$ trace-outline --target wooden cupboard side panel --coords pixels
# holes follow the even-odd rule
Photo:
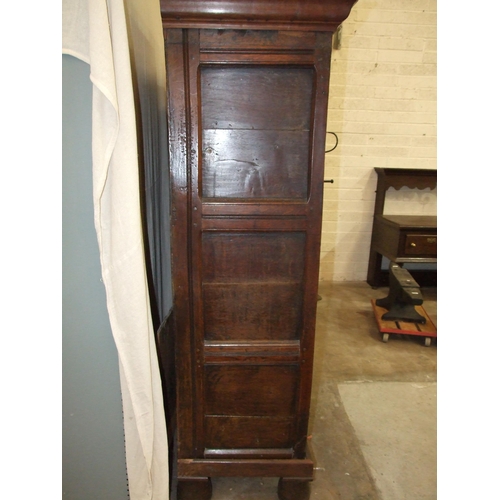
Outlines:
[[[300,311],[302,302],[303,291],[300,283],[250,283],[246,284],[205,284],[203,290],[205,340],[294,340],[300,335],[301,317]]]
[[[201,51],[210,53],[231,51],[240,52],[279,51],[298,52],[313,51],[315,46],[316,37],[314,33],[310,32],[265,30],[266,31],[244,30],[236,30],[204,29],[200,31],[200,47]]]
[[[175,336],[176,406],[178,445],[178,455],[180,459],[195,456],[195,400],[192,396],[195,392],[195,383],[192,376],[195,361],[192,356],[194,347],[192,331],[193,327],[190,294],[190,268],[189,255],[191,250],[190,217],[188,206],[188,187],[190,180],[188,172],[187,147],[189,140],[189,132],[186,125],[187,120],[186,99],[186,75],[184,70],[186,62],[186,51],[185,36],[182,29],[172,29],[165,32],[165,51],[166,63],[169,68],[167,96],[168,134],[172,209],[171,223],[173,300],[175,324]]]
[[[202,237],[203,253],[203,283],[211,283],[258,282],[262,281],[273,282],[301,282],[304,276],[305,250],[306,236],[304,232],[252,231],[242,232],[214,231],[204,233]]]
[[[202,135],[202,196],[206,199],[239,199],[240,201],[260,199],[277,199],[306,200],[308,191],[309,151],[310,135],[308,131],[296,130],[212,129],[205,129]]]
[[[332,33],[316,33],[315,65],[316,81],[315,89],[311,159],[311,179],[310,196],[308,202],[309,215],[307,237],[306,253],[304,299],[303,308],[303,332],[301,338],[301,368],[297,424],[295,435],[301,439],[301,444],[295,448],[298,457],[305,454],[311,396],[315,332],[319,274],[324,178],[325,149],[331,53],[332,49]]]
[[[244,129],[267,130],[310,130],[310,116],[314,80],[314,72],[312,68],[293,68],[286,66],[263,66],[257,65],[225,66],[208,65],[200,67],[200,77],[202,108],[202,129]]]
[[[205,420],[206,422],[206,447],[210,449],[237,449],[241,450],[248,449],[252,450],[259,449],[284,449],[293,447],[292,433],[294,425],[294,419],[289,417],[277,417],[207,416]]]
[[[204,336],[205,340],[293,340],[300,338],[302,327],[303,279],[304,272],[306,236],[304,232],[258,232],[254,231],[240,232],[213,231],[204,233],[202,238],[203,254],[203,306]]]
[[[246,416],[293,417],[296,411],[298,380],[298,370],[296,365],[262,366],[213,365],[205,366],[205,407],[206,415],[233,416]]]
[[[251,64],[235,66],[208,65],[200,67],[201,125],[202,152],[201,157],[201,193],[204,198],[234,198],[242,200],[260,198],[307,199],[310,167],[309,161],[311,116],[311,108],[313,100],[314,72],[311,67],[295,67]]]
[[[169,74],[172,169],[173,207],[172,211],[175,299],[178,347],[179,458],[201,457],[207,444],[220,449],[231,438],[245,449],[244,430],[239,419],[251,418],[259,435],[272,448],[293,445],[306,439],[311,383],[323,181],[324,138],[317,138],[324,133],[326,118],[328,36],[314,35],[320,47],[316,69],[309,63],[281,69],[294,70],[287,76],[300,75],[294,91],[299,102],[306,94],[305,105],[289,101],[290,113],[276,104],[272,84],[262,102],[249,100],[234,116],[242,115],[238,127],[230,127],[226,115],[213,114],[210,107],[225,106],[220,91],[208,95],[206,110],[202,92],[221,75],[200,81],[199,31],[194,30],[178,31],[181,41],[172,41]],[[251,365],[205,364],[203,341],[236,340],[262,341],[272,339],[300,342],[295,363]],[[239,160],[233,153],[250,154],[252,142],[269,157],[263,190],[259,193],[254,182],[238,180],[236,191],[227,179],[204,192],[206,179],[213,184],[217,163],[206,158],[219,140],[228,144],[230,160]],[[252,76],[262,80],[262,68],[279,83],[281,74],[268,60],[264,68],[259,66],[260,51],[251,54]],[[233,71],[220,80],[234,94],[241,96]],[[212,217],[204,217],[206,203],[217,203],[219,212]],[[276,441],[266,432],[266,419],[275,419]],[[263,122],[250,110],[258,105],[266,118]],[[217,444],[215,437],[224,433],[224,428],[229,431],[224,444]],[[227,170],[237,176],[238,161]],[[249,201],[268,208],[254,211]],[[282,228],[271,227],[271,219],[282,223]],[[270,305],[274,315],[264,320],[258,316],[268,315]],[[231,97],[228,104],[238,106],[238,98]],[[232,209],[232,215],[224,214],[225,203]],[[225,117],[227,122],[220,129],[218,120]],[[256,442],[250,440],[245,443],[255,448]],[[215,420],[216,416],[236,420]],[[244,318],[250,319],[243,329]],[[281,57],[278,49],[273,56]]]

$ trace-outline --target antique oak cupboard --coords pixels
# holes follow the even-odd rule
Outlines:
[[[348,14],[355,0],[265,0],[245,1],[161,0],[167,74],[169,147],[172,197],[171,216],[174,306],[172,324],[175,346],[176,405],[175,416],[176,441],[174,466],[178,500],[211,498],[211,476],[279,477],[278,492],[280,499],[308,499],[310,481],[313,477],[313,463],[306,450],[311,388],[320,245],[325,139],[332,35]]]

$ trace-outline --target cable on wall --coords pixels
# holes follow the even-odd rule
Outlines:
[[[330,149],[326,151],[325,150],[325,154],[331,152],[336,149],[337,146],[339,141],[338,136],[333,132],[328,132],[327,130],[327,134],[331,134],[335,136],[336,140],[336,142],[334,146]]]

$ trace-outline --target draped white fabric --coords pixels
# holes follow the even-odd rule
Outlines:
[[[129,42],[124,0],[63,0],[63,53],[74,56],[90,64],[90,76],[93,86],[92,135],[94,218],[100,252],[103,282],[105,286],[111,327],[118,352],[123,403],[127,470],[131,500],[153,499],[164,500],[168,498],[168,447],[160,377],[149,300],[141,221],[137,141]]]

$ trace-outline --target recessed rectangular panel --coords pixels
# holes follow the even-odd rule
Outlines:
[[[201,68],[200,82],[201,88],[201,166],[202,196],[206,198],[236,198],[241,200],[258,198],[307,199],[310,164],[310,135],[314,80],[313,69],[269,66],[223,67],[207,66]]]
[[[301,232],[282,232],[216,233],[205,232],[202,239],[203,261],[202,285],[204,338],[208,340],[293,340],[299,338],[302,327],[303,275],[305,256],[305,234]]]
[[[296,410],[296,401],[299,370],[297,365],[283,366],[266,366],[210,365],[205,367],[205,415],[234,416],[292,416]]]
[[[305,199],[307,195],[307,180],[309,157],[309,131],[297,131],[213,129],[203,131],[202,162],[203,196],[210,198],[278,198]]]
[[[305,248],[306,234],[302,232],[249,232],[243,233],[221,232],[204,232],[202,238],[203,269],[202,276],[203,283],[233,283],[284,282],[301,282],[303,278],[305,259]]]
[[[314,70],[310,68],[296,68],[273,66],[252,66],[233,67],[207,66],[201,68],[201,100],[202,126],[204,130],[215,129],[297,130],[310,130],[310,125]]]
[[[294,421],[293,417],[238,417],[208,416],[204,418],[206,431],[205,438],[205,446],[208,448],[222,449],[247,448],[253,449],[258,448],[285,448],[293,446],[291,439]]]
[[[229,58],[234,48],[238,52],[276,52],[285,50],[295,52],[303,52],[314,51],[316,40],[316,34],[312,32],[282,31],[250,30],[238,30],[204,29],[200,31],[200,51],[209,53],[214,52],[224,53]]]
[[[203,288],[204,314],[204,325],[205,339],[210,340],[291,340],[299,338],[301,325],[303,292],[301,283],[273,283],[225,284],[206,284]]]

